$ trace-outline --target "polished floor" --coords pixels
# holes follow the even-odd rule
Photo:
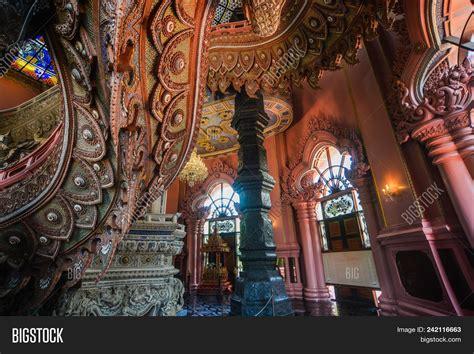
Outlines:
[[[195,295],[190,295],[185,298],[185,306],[184,308],[187,312],[187,316],[198,317],[211,317],[228,316],[230,313],[230,295],[203,296]]]
[[[305,304],[301,301],[293,301],[293,309],[296,316],[377,316],[377,309],[366,304],[347,302],[340,302],[332,301],[326,304],[312,305]],[[230,312],[230,295],[203,296],[199,295],[185,295],[185,305],[183,315],[194,317],[214,317],[229,316]]]

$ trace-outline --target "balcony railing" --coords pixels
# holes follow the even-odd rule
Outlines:
[[[10,167],[0,171],[0,191],[33,174],[34,171],[43,164],[46,159],[50,156],[52,151],[57,145],[61,138],[63,125],[61,122],[55,129],[45,142],[32,152],[18,161],[17,163]]]

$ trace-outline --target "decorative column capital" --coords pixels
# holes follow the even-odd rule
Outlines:
[[[210,206],[203,206],[201,207],[200,207],[195,210],[186,210],[182,212],[183,217],[187,223],[203,223],[208,217],[210,213]]]
[[[198,220],[204,220],[208,218],[210,213],[210,206],[202,206],[195,211],[193,217],[194,218]]]
[[[404,83],[399,80],[398,85],[401,96],[401,102],[405,114],[403,120],[396,123],[397,134],[405,136],[405,141],[410,137],[421,142],[426,142],[436,138],[445,136],[472,125],[471,107],[473,99],[474,67],[470,59],[466,58],[462,65],[457,65],[450,67],[444,62],[437,67],[428,78],[423,89],[423,96],[419,101]]]
[[[351,170],[350,169],[348,177],[346,172],[346,178],[350,181],[352,185],[357,188],[366,186],[367,185],[367,181],[370,180],[370,165],[363,161],[361,161],[353,166]]]
[[[283,202],[291,203],[296,210],[301,210],[309,207],[309,204],[316,206],[317,201],[323,196],[324,185],[322,181],[315,183],[314,178],[315,171],[311,171],[303,176],[299,181],[291,169],[285,168],[281,179],[282,197]]]

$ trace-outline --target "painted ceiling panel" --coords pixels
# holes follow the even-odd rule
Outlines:
[[[234,112],[234,106],[235,96],[230,96],[223,99],[209,102],[204,104],[203,113],[197,144],[197,150],[199,155],[206,157],[229,153],[238,149],[237,132],[231,127],[231,123]],[[265,97],[265,109],[270,119],[269,123],[265,131],[266,136],[271,136],[282,132],[290,126],[293,120],[293,112],[291,106],[284,101],[275,97]]]

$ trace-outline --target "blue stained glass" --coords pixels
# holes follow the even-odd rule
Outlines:
[[[33,39],[29,39],[24,42],[20,48],[17,56],[12,64],[12,68],[36,80],[41,81],[51,86],[56,85],[58,81],[54,66],[46,44],[44,38],[40,35]]]

